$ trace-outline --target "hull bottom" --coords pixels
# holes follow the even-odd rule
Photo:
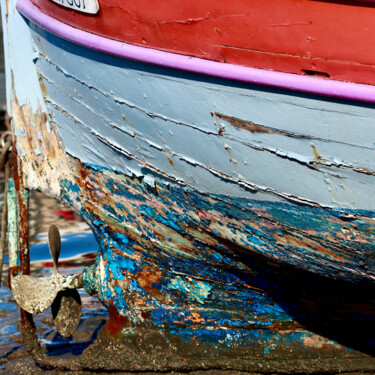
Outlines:
[[[291,345],[286,348],[275,348],[273,355],[265,355],[260,348],[250,349],[239,345],[226,349],[220,349],[215,345],[203,344],[196,341],[181,343],[174,337],[159,331],[143,327],[139,327],[131,334],[110,335],[105,329],[95,343],[85,351],[81,359],[91,368],[96,369],[136,371],[192,371],[205,370],[238,371],[252,373],[268,373],[281,374],[302,373],[306,374],[375,371],[374,357],[359,355],[353,352],[350,356],[341,350],[326,350],[325,339],[316,337],[311,340],[316,348],[305,349],[298,348],[298,345]]]
[[[164,184],[148,184],[140,177],[132,177],[85,163],[66,154],[55,128],[47,128],[47,116],[40,111],[35,116],[29,107],[13,102],[14,125],[17,143],[22,151],[18,156],[26,188],[40,190],[70,206],[91,226],[100,247],[95,264],[83,271],[83,283],[87,292],[98,297],[109,310],[110,318],[97,340],[71,365],[82,368],[131,371],[186,371],[214,369],[277,373],[298,372],[306,373],[352,371],[375,371],[375,308],[372,237],[374,232],[374,222],[367,212],[358,212],[356,217],[345,217],[346,213],[299,204],[276,202],[256,202],[223,196],[206,195],[183,187]],[[337,235],[344,227],[347,235]],[[39,357],[44,364],[46,356]]]

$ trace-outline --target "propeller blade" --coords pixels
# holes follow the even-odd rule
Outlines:
[[[68,337],[72,335],[75,331],[80,321],[82,307],[80,295],[76,289],[66,289],[59,292],[56,297],[51,307],[52,310],[53,320],[57,330],[61,336]]]
[[[61,239],[60,235],[59,230],[56,225],[52,225],[49,227],[48,236],[48,240],[49,248],[54,265],[54,269],[56,273],[57,272],[58,260],[60,255],[61,245]]]
[[[60,275],[56,275],[46,278],[37,278],[26,275],[18,275],[13,278],[11,284],[13,294],[16,301],[22,309],[32,314],[36,314],[45,311],[53,302],[59,291],[63,289]]]
[[[15,276],[12,280],[12,289],[15,299],[22,309],[32,314],[36,314],[45,311],[50,305],[52,310],[53,320],[57,330],[61,336],[68,337],[72,335],[78,326],[81,316],[82,305],[80,296],[77,290],[71,288],[82,283],[81,275],[75,275],[70,277],[62,276],[58,271],[58,263],[61,247],[61,238],[57,226],[51,225],[48,232],[48,243],[54,266],[54,273],[52,277],[44,278],[37,278],[26,275],[21,275]]]

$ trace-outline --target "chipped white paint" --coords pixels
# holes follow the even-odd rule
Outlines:
[[[375,176],[375,133],[373,124],[374,112],[373,105],[318,99],[274,89],[261,89],[248,85],[172,71],[105,55],[64,41],[31,24],[33,29],[30,42],[30,26],[13,10],[14,4],[11,0],[9,15],[12,25],[28,36],[20,40],[13,34],[8,50],[10,58],[16,59],[19,50],[24,54],[22,67],[30,78],[26,83],[15,80],[15,87],[30,87],[30,95],[16,93],[21,106],[28,103],[28,95],[42,104],[30,103],[32,112],[48,110],[58,129],[66,150],[82,162],[141,177],[150,184],[161,181],[169,184],[185,185],[187,189],[259,200],[289,200],[330,207],[365,209],[375,209],[375,197],[371,189]],[[62,156],[58,170],[46,173],[51,181],[42,188],[55,197],[59,195],[58,181],[70,172],[61,170],[64,160]],[[236,127],[218,114],[258,124],[270,131],[254,132]],[[39,187],[40,183],[30,167],[27,184],[33,188]],[[24,76],[20,66],[12,63],[17,77]],[[43,148],[38,143],[35,147],[35,155],[43,155]],[[22,42],[30,47],[24,48]]]
[[[375,178],[375,133],[373,124],[374,106],[315,99],[275,90],[263,91],[251,86],[217,81],[107,56],[61,40],[36,27],[34,37],[35,45],[39,49],[37,63],[39,74],[45,88],[45,98],[50,113],[70,154],[86,163],[122,172],[129,175],[144,176],[146,181],[161,181],[205,192],[262,200],[290,200],[329,207],[375,209],[375,198],[371,188]],[[217,114],[255,123],[265,128],[269,132],[253,132],[237,128]],[[329,175],[330,185],[325,184]],[[321,156],[317,161],[316,152]]]
[[[17,100],[12,100],[11,107],[13,118],[13,126],[15,133],[21,134],[17,139],[17,145],[27,155],[33,155],[32,160],[28,159],[23,165],[23,175],[28,177],[26,183],[29,188],[34,190],[41,189],[50,196],[55,197],[59,197],[61,188],[60,183],[61,179],[69,179],[72,175],[63,146],[55,131],[49,131],[48,120],[42,111],[42,105],[38,106],[34,113],[32,106],[23,105],[21,107]],[[41,140],[37,135],[40,132],[43,132]],[[29,125],[34,123],[34,127]]]

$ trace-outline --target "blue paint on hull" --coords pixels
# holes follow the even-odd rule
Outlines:
[[[91,227],[100,246],[95,265],[84,270],[84,287],[90,294],[97,295],[112,315],[105,329],[111,339],[131,340],[124,350],[137,350],[139,341],[146,342],[145,337],[158,337],[172,354],[161,354],[162,361],[140,368],[213,368],[222,356],[228,368],[248,369],[249,358],[296,359],[345,358],[352,352],[374,366],[374,333],[370,328],[375,324],[374,299],[374,259],[375,199],[372,193],[375,154],[373,131],[374,106],[327,99],[178,72],[104,55],[61,40],[29,23],[34,43],[35,75],[39,78],[41,109],[30,113],[25,100],[12,105],[17,139],[27,187],[41,189],[74,208]],[[32,147],[31,142],[43,133],[40,147]],[[151,338],[142,354],[155,347],[155,340]],[[186,357],[193,362],[184,365]],[[49,118],[42,111],[48,108]],[[184,356],[187,344],[190,352]],[[177,365],[169,358],[177,358]]]
[[[250,230],[255,222],[258,229],[252,231],[258,245],[267,246],[268,251],[251,248],[254,242],[243,243],[227,238],[220,238],[220,231],[205,234],[217,241],[217,246],[194,239],[194,253],[188,253],[186,248],[173,242],[168,249],[162,242],[153,242],[159,235],[149,236],[151,229],[143,226],[140,239],[127,230],[115,231],[116,222],[131,222],[125,210],[107,222],[92,217],[92,212],[83,210],[81,214],[91,225],[101,246],[96,263],[85,275],[86,289],[97,294],[108,308],[112,302],[118,312],[129,319],[129,325],[135,327],[147,316],[147,324],[165,329],[173,336],[188,342],[192,340],[222,347],[237,345],[255,347],[268,353],[274,348],[295,347],[305,351],[309,341],[325,336],[323,347],[348,352],[353,349],[373,355],[373,332],[367,328],[375,323],[372,277],[348,278],[348,273],[338,272],[340,261],[335,271],[333,257],[323,268],[324,256],[315,258],[312,249],[304,249],[303,257],[293,262],[275,248],[277,241],[270,241],[275,235],[283,237],[298,223],[296,232],[300,235],[313,229],[322,235],[340,229],[345,221],[338,223],[339,212],[335,211],[273,202],[251,202],[239,198],[223,204],[224,197],[206,196],[159,185],[157,198],[167,209],[153,208],[150,202],[153,193],[147,192],[147,186],[133,178],[111,174],[116,181],[109,179],[106,184],[116,201],[116,192],[109,189],[115,185],[123,199],[128,191],[140,215],[146,222],[164,226],[186,238],[190,236],[188,228],[204,228],[207,223],[195,221],[190,216],[174,215],[176,201],[181,211],[209,212],[231,217],[232,223],[246,221],[246,229]],[[267,230],[264,234],[259,215],[253,222],[251,216],[260,210],[265,214]],[[290,244],[283,249],[290,255],[301,253],[299,246],[295,250]],[[342,260],[356,263],[360,268],[361,250],[356,261],[348,256]],[[105,172],[89,168],[93,179]],[[145,279],[156,276],[158,281],[145,285]],[[117,281],[124,282],[127,286],[110,288]],[[104,263],[105,277],[101,281],[99,275]],[[366,225],[362,222],[353,220],[350,225]],[[296,221],[297,215],[303,216],[306,220]],[[341,246],[351,247],[346,239]],[[286,212],[293,213],[294,217],[288,216]],[[146,198],[144,205],[138,203]],[[243,218],[245,206],[247,215]],[[339,247],[335,244],[332,251]]]

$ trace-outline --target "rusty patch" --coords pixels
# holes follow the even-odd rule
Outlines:
[[[17,192],[19,223],[19,255],[21,270],[22,274],[26,275],[30,275],[30,268],[28,234],[28,204],[27,193],[25,189],[23,180],[22,175],[22,169],[17,154],[17,149],[15,141],[14,141],[12,149],[13,165],[13,174],[14,178],[15,186]]]
[[[243,129],[248,131],[252,133],[263,133],[280,134],[289,137],[293,138],[306,139],[315,139],[317,138],[312,136],[296,133],[290,132],[282,130],[268,126],[257,124],[251,121],[247,121],[239,119],[235,117],[230,116],[215,112],[213,114],[218,118],[222,119],[230,123],[234,127],[238,129]],[[219,130],[219,135],[222,135],[222,131]]]
[[[47,97],[47,90],[42,78],[40,76],[39,78],[39,84],[42,91],[44,97]]]
[[[174,163],[172,159],[168,157],[168,160],[170,164],[174,167],[175,167]]]
[[[250,121],[246,121],[233,117],[218,113],[214,113],[218,118],[223,119],[227,121],[233,126],[238,129],[243,129],[248,131],[252,133],[268,133],[272,132],[270,129],[262,125],[260,125]]]
[[[108,313],[109,311],[109,319],[106,324],[104,328],[104,330],[108,332],[110,335],[114,336],[120,334],[123,328],[127,326],[129,322],[128,318],[119,314],[116,309],[112,300],[111,300],[109,304]]]
[[[144,267],[135,277],[140,287],[147,291],[150,296],[154,296],[159,294],[160,292],[157,288],[152,285],[160,283],[162,275],[162,272],[157,269],[158,268],[152,267]]]
[[[321,163],[323,160],[322,156],[319,153],[314,145],[311,145],[315,161],[318,163]]]

